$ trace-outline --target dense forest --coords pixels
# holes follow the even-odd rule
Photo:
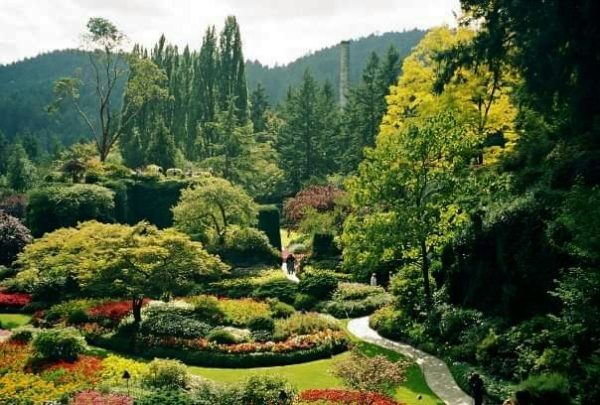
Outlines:
[[[266,68],[244,61],[242,32],[235,17],[228,16],[221,31],[207,27],[199,50],[173,47],[163,35],[153,47],[122,52],[123,33],[109,20],[91,17],[86,27],[87,50],[44,55],[0,70],[4,76],[18,68],[34,94],[50,85],[53,91],[32,102],[13,89],[2,101],[10,112],[0,118],[8,135],[0,133],[0,310],[34,313],[30,325],[11,333],[3,353],[13,361],[0,378],[0,401],[7,378],[37,381],[51,399],[79,395],[88,382],[68,386],[44,373],[57,362],[98,361],[108,371],[112,360],[140,372],[142,392],[131,394],[130,403],[160,403],[160,398],[178,398],[175,404],[319,403],[441,403],[445,392],[427,388],[427,370],[371,338],[375,332],[437,356],[450,370],[446,382],[468,401],[525,405],[596,405],[600,397],[600,124],[600,33],[594,18],[600,11],[596,0],[583,0],[576,7],[559,0],[462,0],[457,26],[368,37],[350,43],[353,61],[346,105],[340,106],[336,80],[338,48],[327,48],[285,67]],[[310,371],[288,368],[300,391],[280,376],[252,377],[236,384],[196,386],[188,380],[190,371],[231,382],[210,368],[272,367],[299,363],[315,366]],[[96,351],[85,351],[83,342],[136,357],[99,359]],[[107,371],[107,390],[93,395],[125,395]],[[70,77],[53,57],[84,68]],[[24,121],[36,123],[40,132],[14,129]],[[50,349],[57,344],[73,348],[70,358]],[[81,132],[58,135],[73,124]],[[2,84],[17,86],[18,75]],[[138,359],[158,358],[148,365]]]
[[[0,130],[10,139],[17,137],[23,138],[34,137],[42,149],[50,151],[63,145],[67,146],[83,138],[87,139],[84,125],[73,110],[67,110],[60,114],[49,115],[46,108],[53,99],[52,87],[54,81],[61,77],[77,73],[87,85],[82,96],[82,107],[88,110],[94,102],[91,93],[92,72],[87,53],[79,50],[62,50],[48,53],[0,67]],[[339,46],[332,46],[302,57],[284,66],[269,67],[262,65],[257,61],[246,61],[245,68],[249,89],[255,89],[259,83],[265,88],[267,97],[270,103],[275,105],[282,101],[289,87],[297,85],[306,69],[309,68],[319,82],[327,80],[332,84],[334,93],[338,95],[339,67]],[[414,30],[402,32],[381,34],[357,39],[351,42],[351,62],[349,76],[351,84],[356,84],[371,52],[382,54],[392,45],[397,49],[401,57],[405,57],[422,37],[425,31]],[[189,53],[198,52],[201,42],[200,38],[197,45],[190,44]],[[117,89],[116,94],[122,94],[123,83]]]

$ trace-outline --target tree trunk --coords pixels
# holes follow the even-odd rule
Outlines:
[[[422,271],[423,283],[424,283],[425,301],[427,310],[431,309],[432,304],[432,300],[430,287],[429,272],[429,259],[427,256],[427,252],[426,241],[423,239],[420,244],[421,250]]]
[[[134,324],[138,326],[141,322],[141,311],[143,300],[143,298],[134,298],[132,304],[132,310],[134,318]]]

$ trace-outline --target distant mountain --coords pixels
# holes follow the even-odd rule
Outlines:
[[[0,66],[0,130],[11,140],[18,134],[32,134],[40,143],[43,148],[48,149],[54,137],[66,145],[88,136],[88,132],[73,110],[69,108],[59,115],[49,115],[46,111],[46,107],[53,99],[52,87],[55,80],[61,77],[73,75],[77,70],[85,85],[82,94],[82,106],[88,110],[93,108],[94,99],[89,94],[94,90],[91,86],[91,69],[85,52],[74,50],[63,50],[48,53],[7,65]],[[276,104],[281,101],[289,86],[293,86],[299,82],[304,72],[308,67],[318,81],[329,80],[337,92],[339,81],[339,46],[335,45],[312,53],[284,66],[268,67],[261,64],[257,61],[246,63],[247,82],[250,92],[260,81],[267,90],[271,104]],[[351,41],[350,46],[350,85],[355,84],[359,81],[361,72],[370,53],[375,52],[383,56],[391,44],[397,48],[403,59],[424,35],[425,31],[418,30],[399,32],[392,32],[379,35],[372,35]]]
[[[271,103],[275,104],[281,101],[285,95],[289,86],[295,86],[300,80],[307,67],[319,82],[327,80],[335,87],[336,95],[339,87],[339,70],[340,48],[338,44],[304,56],[287,65],[272,67],[265,66],[257,61],[246,63],[247,82],[250,90],[254,89],[257,83],[261,82],[266,89]],[[374,34],[350,41],[350,65],[349,76],[350,84],[353,85],[359,82],[362,71],[371,52],[376,52],[382,57],[391,45],[395,46],[402,59],[409,54],[412,48],[423,38],[425,31],[415,29],[410,31],[396,32],[390,32],[379,35]]]

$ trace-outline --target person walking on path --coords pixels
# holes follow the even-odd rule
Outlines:
[[[370,285],[373,286],[377,286],[377,278],[375,273],[372,273],[372,275],[370,281]]]
[[[286,261],[287,271],[289,275],[293,275],[295,272],[295,264],[296,260],[293,254],[291,253],[287,256]]]
[[[485,390],[483,381],[478,373],[472,373],[469,378],[468,383],[471,393],[474,400],[474,405],[483,405],[483,399]]]

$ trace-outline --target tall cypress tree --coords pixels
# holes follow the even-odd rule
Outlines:
[[[254,90],[251,94],[250,101],[250,118],[253,124],[254,130],[257,132],[264,132],[266,129],[266,118],[265,114],[269,106],[268,95],[267,97],[266,91],[263,85],[259,82]]]
[[[222,110],[227,110],[229,99],[233,96],[237,112],[237,117],[240,123],[244,123],[247,118],[248,99],[245,72],[245,66],[242,49],[242,45],[240,29],[235,16],[228,16],[223,29],[220,34],[219,47],[219,105]]]

